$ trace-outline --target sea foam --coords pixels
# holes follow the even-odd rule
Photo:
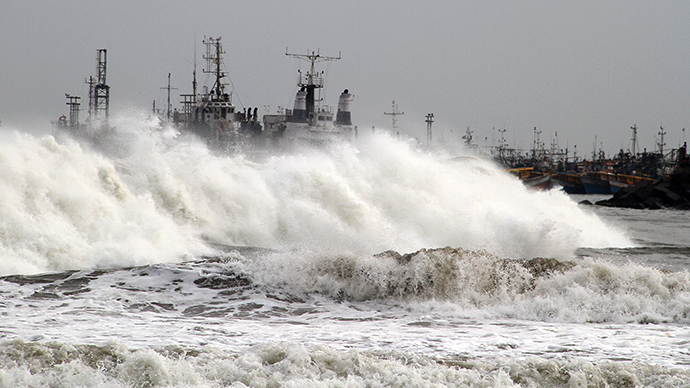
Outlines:
[[[577,247],[631,246],[626,236],[579,206],[560,191],[532,192],[492,163],[468,152],[460,157],[439,150],[422,150],[413,144],[380,134],[359,138],[357,144],[336,146],[325,149],[303,149],[255,158],[240,154],[220,154],[209,151],[201,142],[180,135],[173,128],[165,128],[143,114],[131,113],[112,120],[114,128],[107,141],[96,146],[60,136],[39,137],[18,131],[4,131],[0,148],[0,247],[4,259],[0,265],[0,274],[41,272],[72,269],[127,266],[179,260],[210,252],[207,242],[270,248],[369,254],[391,249],[403,252],[446,246],[488,250],[496,255],[529,258],[539,256],[570,258]]]
[[[3,366],[0,376],[0,386],[11,386],[153,387],[158,386],[209,387],[227,386],[238,387],[421,387],[512,387],[535,386],[564,387],[613,386],[661,386],[689,387],[690,377],[688,371],[638,363],[620,363],[603,361],[595,364],[587,361],[550,359],[536,357],[509,360],[461,358],[436,359],[404,352],[365,352],[353,350],[339,350],[324,346],[304,346],[296,343],[278,342],[259,344],[234,353],[211,347],[189,349],[173,346],[155,349],[128,349],[116,343],[103,346],[28,343],[13,341],[0,344],[0,357]]]

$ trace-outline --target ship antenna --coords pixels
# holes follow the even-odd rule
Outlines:
[[[392,104],[392,111],[390,112],[384,112],[384,115],[391,115],[392,117],[392,128],[394,132],[397,128],[397,121],[396,116],[403,115],[404,115],[404,112],[399,112],[398,110],[398,106],[393,99]]]
[[[194,40],[194,50],[193,71],[193,93],[194,99],[196,99],[197,91],[197,48],[196,35],[195,33]]]
[[[225,54],[220,43],[221,37],[217,38],[209,37],[210,38],[203,40],[207,47],[207,52],[204,57],[207,61],[207,69],[203,69],[205,73],[214,74],[216,78],[213,88],[216,90],[216,95],[220,98],[224,92],[224,85],[221,78],[225,77],[225,73],[221,70],[222,62],[222,55]]]
[[[434,115],[433,113],[427,113],[426,118],[425,122],[427,123],[427,145],[431,145],[432,141],[432,126]]]
[[[286,56],[290,56],[299,59],[304,60],[310,63],[310,69],[305,76],[300,72],[298,82],[298,86],[305,89],[307,93],[306,98],[307,115],[311,121],[315,113],[315,90],[324,87],[324,80],[322,76],[315,71],[315,64],[319,62],[333,61],[341,59],[341,53],[340,51],[338,57],[322,56],[319,51],[316,52],[312,51],[311,54],[297,54],[289,53],[286,47]]]
[[[171,73],[169,73],[168,76],[168,82],[167,87],[161,87],[161,89],[167,89],[167,120],[169,121],[171,117],[171,109],[170,94],[171,90],[176,90],[179,88],[171,87],[170,81],[171,79]]]

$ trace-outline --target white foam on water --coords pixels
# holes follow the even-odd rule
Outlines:
[[[232,264],[236,270],[249,276],[259,284],[280,287],[297,295],[321,294],[331,298],[358,301],[378,301],[395,305],[403,305],[419,314],[480,319],[517,319],[533,321],[586,323],[590,322],[643,323],[675,322],[690,323],[690,275],[687,271],[669,272],[632,263],[618,264],[589,258],[572,262],[561,262],[538,259],[529,261],[503,259],[487,252],[446,248],[421,251],[403,256],[395,254],[367,255],[332,255],[276,252],[263,255],[258,259],[239,260]]]
[[[125,387],[154,387],[158,386],[181,387],[388,387],[523,387],[527,386],[550,387],[625,386],[689,387],[690,375],[688,371],[638,363],[599,362],[595,364],[587,361],[547,359],[536,357],[515,360],[459,358],[438,359],[402,352],[375,353],[352,350],[339,350],[326,346],[308,346],[287,342],[272,342],[256,345],[237,352],[229,352],[213,347],[190,349],[172,346],[156,349],[128,349],[116,343],[103,346],[75,346],[56,343],[42,345],[16,341],[0,344],[0,355],[3,367],[0,371],[0,385],[5,387],[38,386]]]
[[[0,265],[0,274],[29,273],[69,269],[124,266],[179,260],[210,251],[205,242],[273,248],[370,254],[389,249],[408,252],[427,247],[451,246],[472,249],[485,249],[499,255],[519,257],[570,257],[577,247],[629,246],[631,242],[621,233],[577,205],[560,191],[533,192],[489,162],[475,157],[455,158],[440,151],[427,152],[382,134],[360,139],[356,147],[345,145],[321,149],[296,150],[254,160],[241,155],[219,155],[170,128],[162,129],[144,114],[130,113],[112,121],[115,128],[100,148],[61,137],[39,137],[11,130],[1,133],[0,156],[0,248],[5,259]]]

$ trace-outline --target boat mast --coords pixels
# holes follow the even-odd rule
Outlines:
[[[434,114],[429,112],[426,116],[426,120],[425,121],[427,124],[427,145],[431,145],[432,141],[432,126]]]
[[[225,85],[222,81],[226,74],[221,70],[222,64],[222,55],[225,53],[220,42],[221,38],[208,37],[208,39],[204,39],[204,43],[207,47],[207,53],[203,57],[207,62],[207,68],[202,71],[208,74],[213,74],[216,78],[210,94],[215,90],[217,98],[220,100],[223,95],[224,97],[224,89]]]
[[[392,102],[392,111],[390,112],[384,112],[384,115],[391,115],[392,117],[392,128],[394,132],[397,128],[397,121],[396,116],[400,115],[404,115],[404,112],[400,112],[398,111],[398,107],[394,99]]]
[[[289,56],[309,62],[311,63],[310,69],[304,77],[300,70],[299,73],[298,86],[302,88],[307,92],[306,99],[307,116],[310,122],[314,119],[315,107],[315,90],[324,87],[323,72],[317,73],[315,69],[315,63],[320,62],[333,61],[341,59],[341,52],[337,57],[321,56],[318,50],[315,54],[312,50],[311,54],[297,54],[289,53],[286,47],[286,56]]]
[[[171,108],[170,94],[171,90],[175,90],[178,88],[172,87],[170,82],[171,80],[171,73],[169,73],[168,76],[168,80],[167,87],[161,87],[161,89],[167,89],[167,120],[169,121],[171,117]]]
[[[192,84],[193,88],[193,101],[191,102],[196,102],[197,90],[197,60],[196,41],[196,37],[195,35],[194,44],[194,49],[193,76],[193,80]]]
[[[181,101],[183,108],[183,121],[188,122],[192,121],[192,115],[193,107],[197,101],[197,64],[196,37],[195,39],[194,47],[193,70],[193,79],[192,84],[193,90],[192,94],[183,94],[179,95],[184,99]]]
[[[94,107],[93,111],[96,116],[105,120],[107,125],[107,120],[109,116],[109,87],[106,83],[107,53],[107,49],[98,49],[97,54],[97,71],[98,75],[96,84],[94,86],[94,100],[93,98]]]

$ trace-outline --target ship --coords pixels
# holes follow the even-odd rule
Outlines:
[[[189,94],[181,94],[182,111],[171,111],[170,94],[170,74],[168,74],[168,98],[167,117],[162,117],[153,103],[153,113],[161,119],[161,124],[171,124],[183,134],[189,134],[202,139],[212,149],[231,152],[253,150],[263,150],[279,147],[287,148],[301,144],[320,146],[342,141],[351,142],[356,138],[357,127],[352,124],[350,106],[354,96],[346,88],[340,95],[336,113],[330,106],[322,104],[321,90],[325,87],[323,73],[315,71],[318,62],[340,60],[342,56],[335,57],[323,56],[313,51],[309,54],[291,54],[286,51],[286,55],[306,61],[311,65],[305,75],[299,69],[298,89],[292,109],[285,109],[275,114],[265,114],[260,118],[258,105],[240,110],[232,103],[232,93],[226,90],[226,72],[223,58],[224,52],[220,37],[205,37],[203,41],[206,47],[204,73],[212,75],[213,84],[202,86],[201,91],[197,91],[197,72],[195,63],[192,84],[193,91]],[[69,119],[63,114],[53,125],[57,130],[78,136],[87,135],[92,138],[103,138],[104,128],[113,129],[108,126],[110,86],[106,85],[106,49],[99,49],[97,59],[97,79],[89,77],[89,117],[86,124],[79,124],[80,97],[66,94],[70,111]]]
[[[299,70],[297,85],[299,90],[296,94],[292,110],[286,110],[284,114],[274,115],[264,115],[265,137],[271,141],[285,148],[289,148],[298,145],[322,146],[338,142],[352,142],[356,137],[357,127],[352,125],[350,106],[354,96],[346,89],[340,94],[337,111],[335,114],[330,106],[321,104],[320,90],[324,87],[324,81],[323,72],[316,72],[316,63],[321,62],[338,60],[342,57],[321,56],[317,51],[309,54],[292,54],[286,51],[286,55],[306,61],[311,65],[305,75]]]
[[[225,54],[221,42],[221,38],[207,37],[203,41],[206,47],[206,53],[203,57],[207,63],[204,73],[211,74],[214,82],[211,87],[203,86],[201,92],[197,94],[196,67],[194,73],[193,94],[182,94],[182,112],[175,111],[172,118],[174,124],[183,132],[192,133],[205,140],[210,147],[218,149],[227,150],[263,144],[263,130],[257,107],[249,108],[239,111],[232,102],[232,94],[226,90],[227,83],[223,82],[227,74],[224,70],[223,54]]]
[[[310,67],[306,74],[299,71],[297,92],[292,110],[287,109],[277,114],[264,114],[260,119],[257,107],[238,111],[231,101],[232,94],[225,91],[223,64],[223,51],[220,38],[205,38],[207,67],[205,72],[213,74],[215,81],[211,89],[205,88],[200,94],[196,94],[196,70],[193,85],[195,90],[193,94],[183,94],[183,111],[175,114],[173,120],[177,126],[206,140],[211,147],[225,150],[240,149],[263,149],[276,147],[289,148],[296,145],[303,144],[320,146],[339,141],[353,141],[357,128],[352,125],[350,107],[353,96],[347,89],[340,95],[337,111],[335,115],[330,106],[321,104],[320,90],[325,87],[323,72],[317,72],[316,63],[327,61],[339,60],[341,56],[335,57],[323,56],[316,52],[308,54],[291,54],[286,51],[286,55],[309,62]]]

